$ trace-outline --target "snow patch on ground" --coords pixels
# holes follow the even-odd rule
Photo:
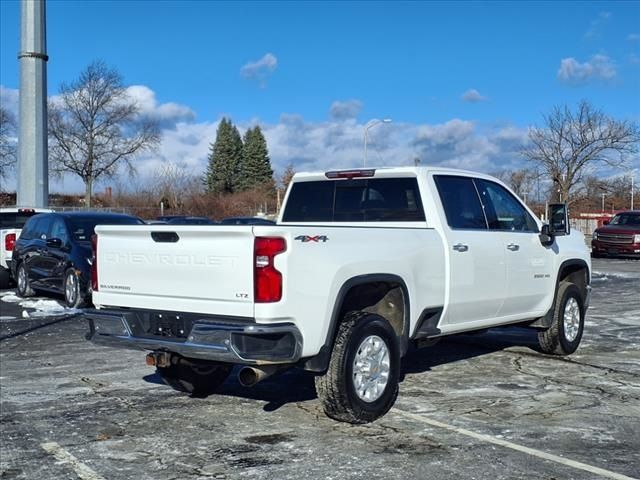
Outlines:
[[[0,301],[1,300],[8,303],[17,303],[23,300],[23,299],[19,297],[13,292],[3,292],[2,296],[0,297]]]
[[[23,317],[25,318],[42,317],[58,315],[66,315],[79,312],[79,310],[67,308],[59,304],[56,300],[42,299],[35,300],[24,300],[19,303],[20,306],[24,308],[34,309],[37,311],[31,312],[23,311]]]
[[[640,279],[640,272],[636,273],[630,272],[608,272],[592,271],[592,281],[602,281],[618,279],[622,279],[626,280],[631,279]]]

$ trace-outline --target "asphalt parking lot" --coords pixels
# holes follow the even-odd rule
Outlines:
[[[326,419],[317,400],[312,377],[296,370],[268,380],[251,389],[242,388],[232,374],[219,394],[198,400],[170,390],[144,363],[144,353],[95,347],[84,339],[86,324],[71,312],[53,310],[47,301],[22,305],[7,290],[0,293],[6,300],[0,300],[0,479],[8,479],[346,479],[488,479],[619,479],[640,477],[640,261],[594,259],[593,297],[580,350],[568,358],[555,358],[534,351],[535,333],[525,329],[494,329],[483,334],[451,337],[435,346],[413,352],[404,362],[404,376],[396,405],[389,414],[372,424],[357,427]]]

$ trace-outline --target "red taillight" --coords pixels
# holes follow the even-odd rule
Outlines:
[[[91,237],[92,251],[91,274],[91,285],[92,291],[98,291],[98,274],[97,265],[98,243],[98,238],[96,234]]]
[[[8,251],[12,251],[14,248],[16,241],[16,234],[14,233],[10,233],[5,236],[5,250]]]
[[[280,300],[282,296],[282,275],[274,266],[274,260],[275,256],[286,251],[286,242],[284,238],[276,237],[256,237],[254,245],[254,301],[257,303],[265,303],[276,302]]]

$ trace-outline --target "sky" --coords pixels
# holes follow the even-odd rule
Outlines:
[[[164,162],[178,163],[197,176],[205,170],[207,152],[221,117],[228,116],[243,131],[258,123],[265,132],[274,169],[279,172],[292,163],[297,171],[362,166],[364,126],[372,119],[391,118],[392,122],[369,129],[369,163],[389,165],[434,164],[490,172],[522,166],[522,159],[518,152],[531,125],[541,125],[543,115],[556,105],[574,105],[583,98],[616,118],[640,121],[640,2],[323,2],[77,1],[48,0],[47,5],[48,93],[55,96],[61,83],[73,81],[88,64],[98,59],[119,70],[142,111],[160,120],[164,137],[157,151],[136,160],[140,181],[150,177]],[[0,100],[4,107],[17,112],[20,2],[4,0],[0,1]],[[77,179],[54,180],[52,190],[82,189]],[[628,166],[640,169],[638,156]]]

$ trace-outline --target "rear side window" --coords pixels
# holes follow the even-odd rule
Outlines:
[[[295,183],[292,187],[283,217],[283,222],[391,222],[424,221],[425,219],[416,178],[389,178],[387,179],[362,179],[302,182]]]
[[[444,209],[448,224],[451,228],[462,229],[473,229],[486,230],[488,227],[479,197],[472,179],[467,177],[436,175],[434,178]]]

